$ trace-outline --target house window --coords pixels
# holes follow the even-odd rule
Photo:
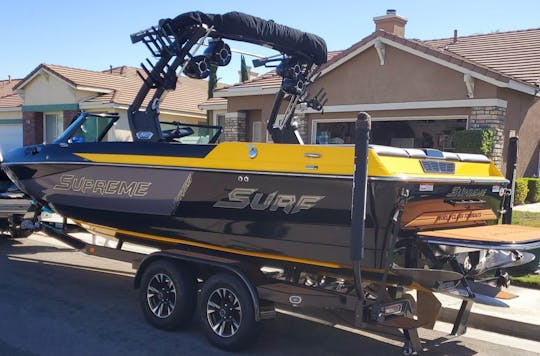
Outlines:
[[[44,116],[45,120],[44,121],[44,139],[45,143],[52,143],[57,138],[61,135],[64,130],[63,120],[63,116],[59,113],[46,113]]]
[[[224,141],[225,118],[225,114],[214,112],[213,115],[213,125],[218,126],[220,126],[222,129],[222,133],[217,141],[218,143]]]
[[[86,118],[86,119],[82,125],[75,131],[71,138],[71,142],[81,143],[86,142],[94,142],[107,141],[106,131],[110,128],[112,124],[113,118],[109,117],[105,117],[89,115]]]
[[[252,124],[252,142],[261,142],[263,141],[262,132],[262,122],[260,121],[254,121]]]
[[[432,116],[428,117],[407,117],[385,118],[372,118],[372,127],[370,135],[370,143],[397,147],[412,148],[433,148],[450,151],[454,150],[453,143],[453,134],[457,131],[466,129],[467,121],[465,116]],[[312,143],[321,144],[354,144],[355,119],[314,119],[312,126]]]
[[[312,132],[312,143],[321,144],[354,144],[355,123],[354,119],[347,119],[343,120],[314,120]]]

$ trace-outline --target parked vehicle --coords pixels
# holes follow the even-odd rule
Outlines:
[[[292,308],[343,324],[389,330],[403,330],[406,353],[421,349],[416,328],[433,325],[441,305],[432,292],[448,293],[465,300],[452,333],[463,334],[472,302],[506,306],[503,300],[516,296],[502,290],[507,280],[501,269],[531,261],[532,255],[523,251],[540,246],[540,230],[498,224],[502,201],[508,198],[507,181],[486,156],[369,145],[370,120],[367,114],[359,113],[354,146],[304,145],[292,121],[298,104],[320,111],[326,101],[324,91],[310,97],[308,87],[316,80],[319,66],[326,62],[326,45],[320,37],[238,12],[216,16],[192,11],[131,36],[134,43],[143,42],[158,60],[147,70],[143,85],[127,113],[134,142],[105,142],[106,134],[118,119],[116,114],[82,113],[53,144],[35,145],[10,152],[3,165],[18,186],[39,204],[48,206],[90,231],[119,239],[117,249],[109,250],[87,245],[57,230],[57,236],[90,253],[134,261],[138,269],[135,281],[144,315],[156,328],[171,329],[186,325],[196,313],[210,341],[223,349],[237,349],[253,341],[261,320],[275,316],[275,307]],[[159,119],[159,104],[167,90],[175,90],[178,72],[200,79],[208,76],[210,65],[228,65],[231,53],[223,39],[240,40],[276,49],[282,54],[257,61],[257,65],[274,66],[282,81],[267,127],[274,143],[217,142],[221,127],[194,127],[176,122],[162,123]],[[122,251],[123,241],[157,246],[163,250],[144,257]],[[204,40],[211,39],[203,55],[191,53]],[[406,288],[417,289],[418,301],[404,293]],[[284,117],[277,120],[282,103],[286,107]],[[143,103],[148,103],[145,111],[139,111]],[[483,273],[495,271],[490,279]]]
[[[31,229],[24,228],[23,220],[25,216],[31,208],[33,202],[27,196],[18,189],[2,170],[0,170],[0,236],[21,237],[25,237],[32,233]],[[2,160],[2,155],[0,151],[0,164]]]

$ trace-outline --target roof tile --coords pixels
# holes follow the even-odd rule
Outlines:
[[[12,79],[10,80],[0,80],[0,108],[18,107],[22,105],[22,99],[19,95],[14,92],[14,87],[22,80],[18,79]]]
[[[522,81],[534,84],[540,84],[540,28],[529,29],[505,32],[498,32],[457,37],[456,43],[453,38],[438,39],[422,41],[423,43],[431,47],[448,53],[452,53],[463,57],[470,61],[479,63],[493,70]]]
[[[72,85],[78,87],[90,87],[95,88],[98,92],[95,97],[86,101],[92,102],[113,103],[123,105],[129,105],[131,104],[143,82],[137,73],[141,69],[132,67],[119,67],[104,71],[94,71],[50,64],[43,64],[39,66],[22,81],[18,86],[23,86],[25,82],[41,69],[51,72]],[[207,99],[207,90],[208,82],[204,80],[200,80],[183,77],[179,77],[177,83],[177,89],[168,93],[159,107],[163,110],[176,111],[194,114],[204,114],[204,111],[199,109],[198,105]],[[104,92],[99,93],[100,89]]]

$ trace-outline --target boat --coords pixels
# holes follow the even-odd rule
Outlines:
[[[19,188],[40,204],[51,208],[91,232],[141,244],[217,254],[275,266],[299,266],[316,274],[347,276],[359,291],[360,275],[379,284],[395,283],[432,291],[446,292],[462,298],[493,305],[501,305],[497,298],[510,298],[499,289],[509,281],[504,269],[532,261],[533,255],[524,251],[540,247],[540,229],[500,224],[503,202],[511,198],[509,182],[485,155],[443,152],[434,149],[402,148],[368,145],[369,115],[359,114],[355,146],[304,144],[293,123],[296,107],[303,105],[321,111],[326,101],[326,92],[309,95],[309,89],[327,58],[326,47],[323,38],[252,16],[236,12],[219,15],[190,12],[171,19],[162,20],[159,25],[132,35],[132,43],[145,43],[157,61],[148,68],[144,64],[144,82],[128,112],[132,142],[113,142],[106,140],[107,133],[119,118],[118,114],[82,112],[54,143],[28,146],[7,153],[2,167]],[[198,79],[208,77],[210,65],[227,65],[232,52],[223,39],[239,40],[273,48],[282,54],[255,61],[257,65],[274,67],[282,82],[269,120],[268,131],[273,143],[243,142],[217,142],[222,128],[214,126],[195,127],[178,122],[160,122],[159,103],[168,90],[174,90],[179,72]],[[206,39],[210,43],[202,55],[191,54]],[[487,286],[485,274],[493,270],[496,287]],[[286,108],[283,118],[277,119],[282,103]]]
[[[28,223],[32,217],[27,215],[31,215],[32,201],[13,184],[4,172],[0,170],[0,236],[5,235],[12,237],[25,237],[33,232],[31,227]],[[0,151],[0,164],[2,161],[2,155]]]

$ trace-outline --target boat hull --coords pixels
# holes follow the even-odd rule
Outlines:
[[[187,248],[202,248],[281,261],[297,262],[326,267],[341,268],[350,266],[352,175],[293,174],[284,172],[274,172],[197,168],[140,164],[116,164],[91,162],[79,158],[71,151],[78,146],[60,148],[57,144],[40,146],[39,156],[59,156],[70,157],[61,162],[30,159],[23,163],[9,163],[5,168],[21,188],[39,202],[48,205],[61,214],[77,221],[88,229],[115,237],[135,240],[139,243],[167,247],[180,244]],[[370,177],[368,187],[363,266],[373,268],[383,267],[384,247],[390,242],[391,223],[398,197],[405,189],[414,208],[405,211],[400,234],[408,235],[424,227],[440,226],[445,227],[482,224],[497,218],[494,212],[500,203],[500,196],[491,184],[469,184],[465,190],[462,183],[440,181],[435,184],[388,177],[382,178]],[[481,195],[482,202],[466,206],[444,203],[451,198],[455,200],[476,198],[470,192]],[[171,147],[178,151],[178,146],[163,145],[164,148]],[[128,145],[113,145],[117,150]],[[190,155],[199,154],[191,149]],[[484,215],[470,212],[483,211]],[[455,195],[463,190],[463,196]]]

